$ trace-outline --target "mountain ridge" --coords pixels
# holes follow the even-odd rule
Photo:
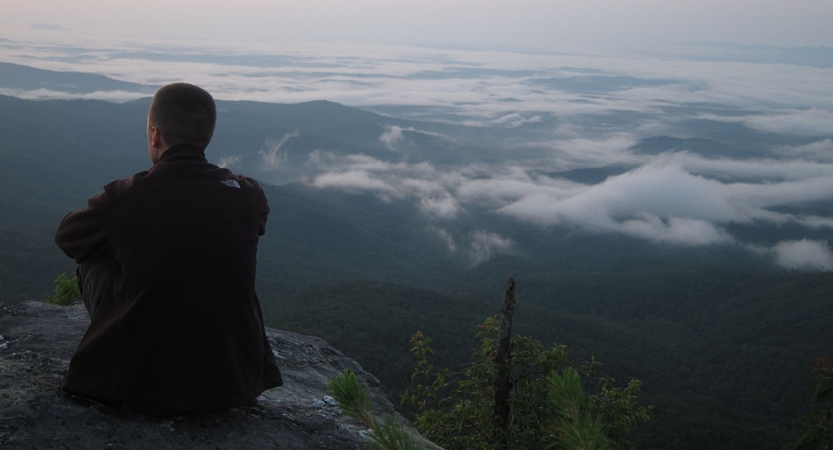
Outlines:
[[[45,90],[57,92],[64,92],[77,95],[105,91],[123,91],[141,94],[153,94],[158,87],[123,81],[97,74],[72,71],[59,71],[40,69],[29,66],[0,61],[0,88],[21,93],[28,91]]]

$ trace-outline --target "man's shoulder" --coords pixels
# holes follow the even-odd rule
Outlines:
[[[265,195],[259,183],[254,179],[245,175],[237,174],[226,168],[220,168],[211,164],[203,164],[200,169],[184,171],[176,170],[172,172],[164,170],[149,170],[138,172],[130,177],[114,180],[104,186],[107,197],[111,200],[149,190],[166,189],[171,189],[175,190],[183,187],[183,183],[187,185],[189,190],[199,186],[205,189],[227,189],[236,190],[243,194],[263,199]]]
[[[129,191],[143,180],[148,175],[149,171],[141,171],[127,178],[117,179],[108,183],[104,186],[104,190],[109,198],[114,198],[124,193]]]
[[[255,193],[259,195],[263,193],[262,188],[256,180],[247,176],[240,174],[236,174],[225,168],[221,168],[219,173],[220,175],[220,182],[225,186],[238,189],[248,193]]]

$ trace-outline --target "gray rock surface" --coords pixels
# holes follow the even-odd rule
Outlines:
[[[221,412],[158,418],[116,410],[64,394],[60,386],[70,358],[89,322],[87,314],[82,305],[62,307],[31,301],[12,306],[0,306],[0,448],[5,449],[283,449],[364,449],[366,429],[358,422],[342,415],[327,391],[327,382],[347,369],[355,371],[371,396],[374,414],[393,414],[405,423],[378,388],[379,382],[374,376],[362,370],[359,364],[331,347],[322,339],[279,330],[266,329],[279,362],[286,385],[262,393],[254,405]],[[426,448],[439,448],[427,442]]]

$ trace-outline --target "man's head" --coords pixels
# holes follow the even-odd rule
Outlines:
[[[212,96],[200,87],[185,83],[174,83],[161,88],[155,93],[148,115],[148,141],[150,157],[154,165],[165,150],[176,145],[185,144],[204,149],[212,138],[216,120],[216,107]]]

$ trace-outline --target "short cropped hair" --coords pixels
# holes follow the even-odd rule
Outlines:
[[[208,145],[213,135],[216,121],[216,106],[213,98],[207,91],[195,85],[184,83],[173,83],[159,89],[154,96],[149,112],[149,123],[158,130],[165,144],[169,147],[182,144],[195,146],[204,150]]]

